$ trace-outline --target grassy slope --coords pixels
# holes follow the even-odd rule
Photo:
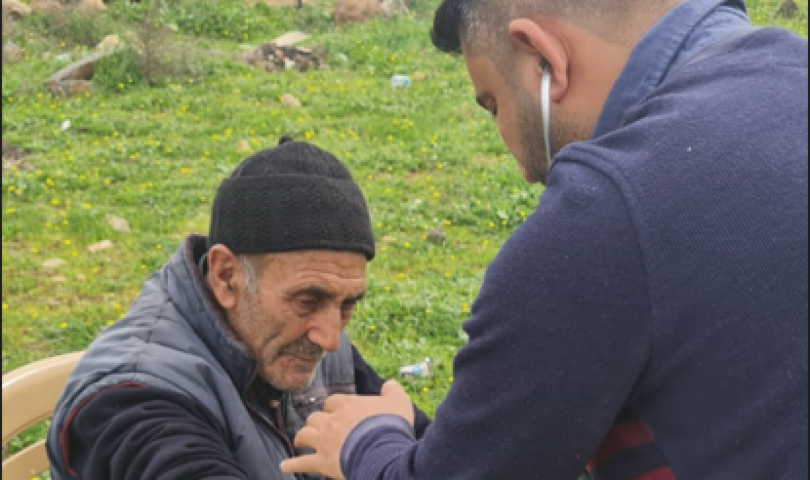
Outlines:
[[[11,34],[25,52],[25,59],[3,67],[3,139],[30,152],[29,162],[36,170],[4,172],[2,180],[3,371],[49,355],[85,348],[102,327],[120,317],[148,274],[165,262],[187,232],[205,232],[212,196],[219,181],[247,154],[238,148],[245,139],[253,150],[274,145],[281,133],[309,139],[338,154],[354,171],[370,202],[381,253],[370,270],[370,294],[349,330],[383,376],[395,376],[398,367],[431,355],[442,368],[434,379],[411,385],[415,400],[431,413],[449,387],[452,354],[465,342],[460,328],[479,287],[483,272],[505,238],[535,205],[540,191],[522,183],[490,120],[474,106],[463,63],[432,50],[427,34],[434,1],[418,1],[415,15],[359,26],[333,27],[326,4],[307,8],[303,12],[216,6],[183,9],[190,2],[178,0],[165,15],[204,54],[202,75],[149,89],[136,76],[128,80],[126,66],[107,61],[98,75],[102,88],[94,94],[66,99],[50,97],[40,83],[61,64],[53,54],[80,50],[80,45],[48,36],[43,20],[31,19]],[[232,61],[242,42],[255,44],[295,28],[318,34],[314,41],[327,47],[334,70],[269,75]],[[143,10],[119,1],[90,27],[86,25],[88,42],[108,33],[121,33]],[[402,91],[390,88],[391,74],[425,72],[427,78]],[[762,2],[752,11],[759,24],[769,23],[776,4]],[[106,215],[124,217],[133,233],[118,233],[107,226]],[[304,109],[284,109],[278,98],[287,92],[302,99]],[[447,231],[446,245],[427,242],[426,234],[437,226]],[[116,245],[110,250],[91,254],[86,247],[108,238]],[[41,263],[54,257],[66,261],[60,268],[46,269]],[[787,26],[807,36],[806,17]],[[63,133],[59,125],[69,118],[72,127]]]

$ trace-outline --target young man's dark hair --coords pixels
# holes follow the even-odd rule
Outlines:
[[[505,52],[510,43],[507,29],[509,22],[515,19],[535,15],[543,15],[562,19],[588,29],[607,39],[621,39],[626,32],[625,28],[616,28],[616,24],[624,24],[662,12],[677,4],[678,0],[496,0],[444,0],[436,11],[431,37],[436,48],[446,53],[462,54],[462,46],[489,52]]]

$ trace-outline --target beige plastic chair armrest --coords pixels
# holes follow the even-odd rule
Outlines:
[[[2,464],[2,478],[5,480],[28,480],[37,475],[41,474],[49,469],[49,462],[45,447],[45,441],[42,440],[33,445],[5,460]]]
[[[2,440],[3,446],[11,439],[27,428],[49,418],[70,374],[74,369],[84,352],[71,353],[41,360],[19,368],[2,376]]]

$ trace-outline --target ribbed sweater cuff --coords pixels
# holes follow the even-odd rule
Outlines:
[[[401,444],[403,450],[417,440],[413,428],[403,417],[396,415],[378,415],[366,419],[354,428],[347,438],[342,448],[341,455],[341,468],[346,479],[354,479],[353,473],[360,467],[360,460],[367,460],[372,461],[378,465],[368,466],[362,470],[378,472],[383,470],[385,466],[396,458],[396,453],[403,451],[396,448],[387,448],[378,455],[366,455],[374,442],[386,435],[385,447],[391,447],[392,443]]]

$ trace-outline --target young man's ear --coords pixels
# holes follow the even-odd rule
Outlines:
[[[238,289],[239,275],[241,275],[241,267],[238,257],[226,247],[222,245],[215,245],[208,251],[208,282],[215,298],[221,307],[226,310],[231,310],[238,304]]]
[[[570,58],[562,42],[551,32],[532,20],[521,18],[511,22],[509,26],[509,32],[517,55],[527,62],[534,71],[538,83],[544,72],[544,67],[546,63],[551,67],[552,77],[551,97],[553,102],[558,103],[565,97],[569,87],[569,76]]]

